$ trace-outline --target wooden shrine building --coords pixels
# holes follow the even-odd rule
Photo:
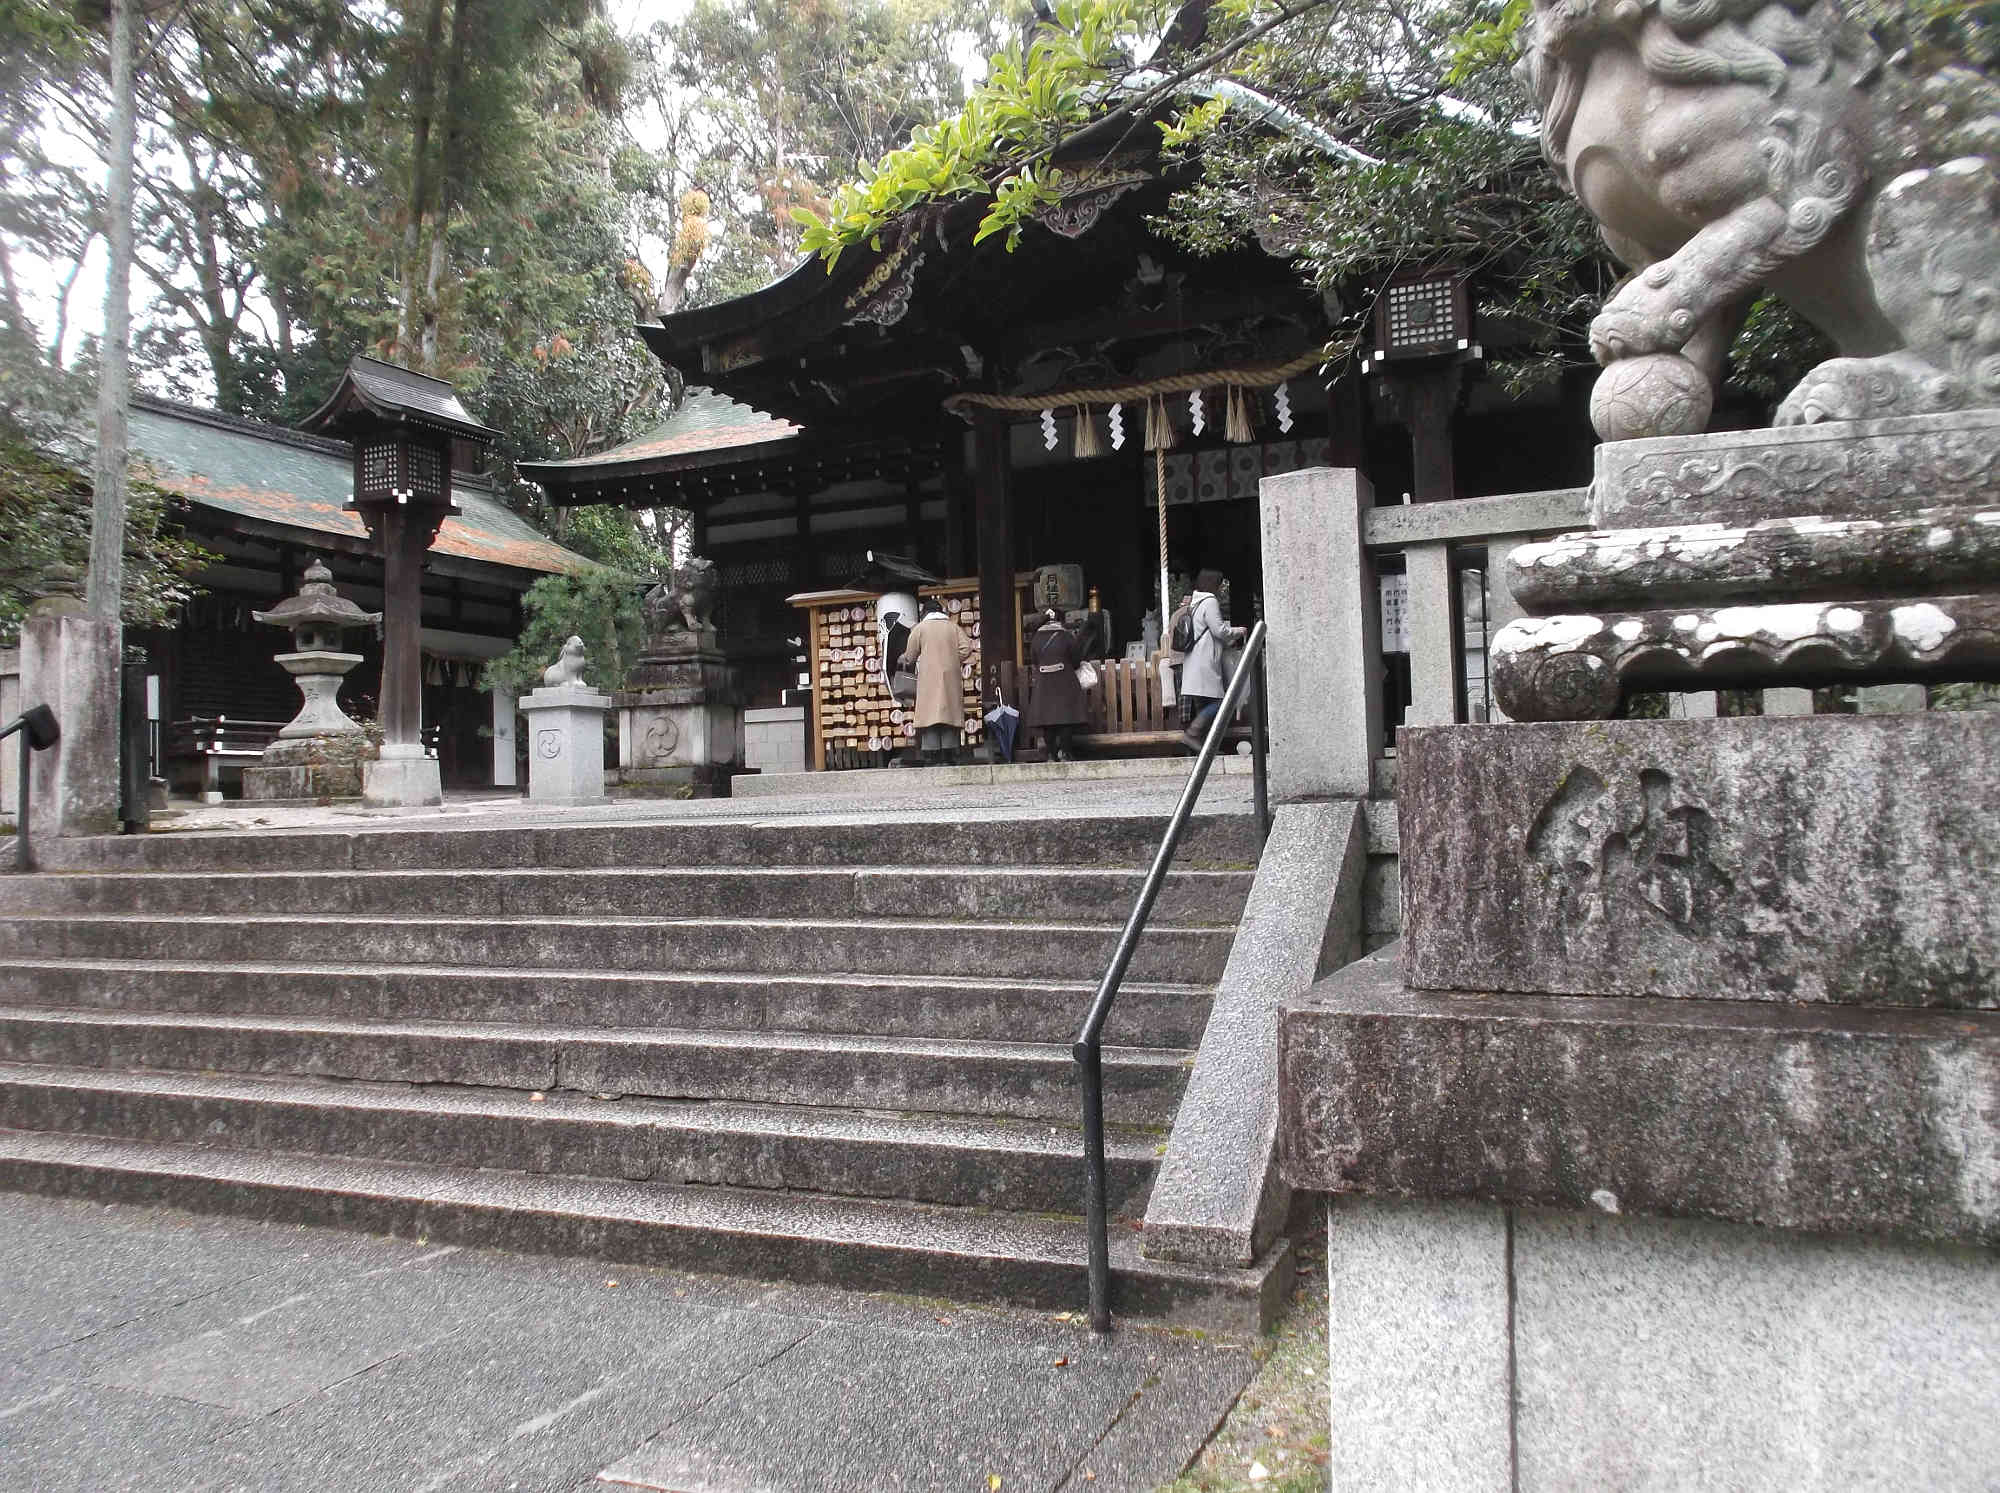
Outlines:
[[[749,655],[754,704],[772,704],[799,680],[803,620],[784,598],[846,586],[876,549],[911,557],[946,582],[975,581],[985,698],[1022,649],[1014,616],[1019,577],[1047,565],[1077,565],[1112,617],[1111,656],[1142,640],[1145,613],[1158,613],[1163,558],[1180,591],[1195,570],[1213,566],[1229,578],[1236,621],[1248,621],[1262,578],[1256,495],[1261,477],[1307,465],[1356,465],[1390,503],[1417,486],[1409,437],[1363,375],[1321,376],[1321,352],[1345,314],[1319,297],[1285,258],[1255,243],[1203,258],[1171,244],[1151,229],[1177,182],[1154,148],[1159,131],[1146,123],[1087,132],[1065,153],[1073,189],[1028,227],[1012,253],[999,235],[972,243],[984,198],[916,209],[881,237],[882,248],[851,247],[832,268],[810,260],[764,290],[638,328],[652,350],[692,386],[687,401],[656,431],[601,455],[522,467],[561,504],[674,505],[695,514],[695,548],[719,566],[724,641]],[[1507,400],[1495,385],[1469,380],[1456,401],[1446,496],[1574,485],[1589,473],[1581,388],[1552,388],[1531,404]],[[1478,327],[1489,346],[1506,339],[1505,327]]]

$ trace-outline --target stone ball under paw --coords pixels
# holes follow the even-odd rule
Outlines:
[[[1661,353],[1614,361],[1605,368],[1593,388],[1590,411],[1593,425],[1601,438],[1610,441],[1699,433],[1706,428],[1713,406],[1714,390],[1708,379],[1694,363],[1678,353]]]

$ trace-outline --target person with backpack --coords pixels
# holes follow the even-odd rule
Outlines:
[[[1225,623],[1216,594],[1224,580],[1220,571],[1210,568],[1199,571],[1188,603],[1185,622],[1177,619],[1170,641],[1184,656],[1180,685],[1180,709],[1185,726],[1180,743],[1190,752],[1198,752],[1230,682],[1225,664],[1225,650],[1244,641],[1248,630]]]

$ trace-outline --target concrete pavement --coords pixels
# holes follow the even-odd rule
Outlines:
[[[887,1489],[1017,1493],[1152,1490],[1198,1453],[1254,1370],[1247,1347],[1132,1326],[1097,1340],[1080,1323],[1034,1314],[475,1250],[158,1210],[9,1194],[0,1198],[0,1450],[6,1486],[51,1493],[67,1490],[548,1490],[637,1488],[685,1493],[864,1493]]]

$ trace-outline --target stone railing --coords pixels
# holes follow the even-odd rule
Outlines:
[[[1265,614],[1272,624],[1269,667],[1274,795],[1282,799],[1370,795],[1383,779],[1378,764],[1390,742],[1383,719],[1385,662],[1382,648],[1378,560],[1399,551],[1404,565],[1412,700],[1402,724],[1431,725],[1465,722],[1465,625],[1459,601],[1461,570],[1484,567],[1488,581],[1490,631],[1521,614],[1506,591],[1500,559],[1515,544],[1588,526],[1583,487],[1377,508],[1367,479],[1352,469],[1320,468],[1264,479],[1261,491]]]

